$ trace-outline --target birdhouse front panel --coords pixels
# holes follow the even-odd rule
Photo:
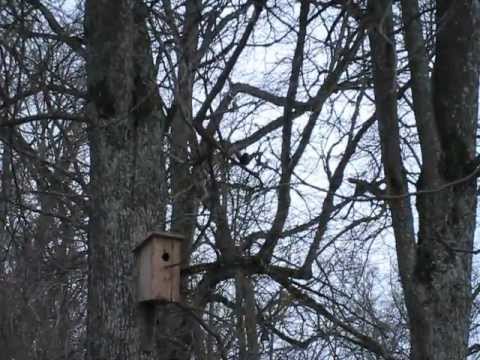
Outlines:
[[[179,242],[168,239],[160,239],[156,238],[154,242],[153,271],[154,275],[153,278],[152,287],[153,297],[156,299],[161,299],[169,301],[179,301],[180,267],[180,263],[176,252]]]
[[[138,246],[134,250],[135,254],[137,271],[137,296],[139,302],[151,301],[158,302],[167,301],[178,302],[180,299],[180,273],[181,251],[181,236],[167,233],[152,233]]]

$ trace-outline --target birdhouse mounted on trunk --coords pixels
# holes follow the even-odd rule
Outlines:
[[[181,247],[182,235],[164,232],[152,232],[145,239],[134,248],[136,278],[137,286],[137,302],[180,302],[180,277]]]

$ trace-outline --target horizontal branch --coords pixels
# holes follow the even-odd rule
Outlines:
[[[233,83],[231,89],[233,94],[242,93],[249,95],[273,104],[281,107],[285,106],[287,102],[287,98],[285,97],[278,96],[254,86],[244,83]],[[313,110],[313,106],[312,102],[302,102],[294,100],[292,102],[292,107],[296,109],[296,110],[305,111]]]
[[[34,115],[22,117],[17,118],[9,120],[0,120],[0,127],[11,126],[16,126],[32,122],[41,121],[61,120],[70,121],[82,122],[86,123],[89,121],[84,116],[80,115],[63,112],[56,112],[52,113],[39,113]]]

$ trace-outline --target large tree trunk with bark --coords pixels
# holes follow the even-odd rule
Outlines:
[[[469,322],[471,303],[471,279],[472,257],[476,212],[476,160],[475,162],[478,91],[478,18],[478,3],[471,1],[437,1],[437,24],[436,53],[433,76],[429,74],[427,53],[419,19],[419,8],[417,0],[402,0],[402,12],[405,28],[405,41],[409,56],[414,113],[418,131],[422,156],[421,174],[417,186],[416,204],[419,222],[418,236],[414,235],[412,210],[409,199],[407,181],[401,157],[400,138],[396,108],[396,71],[391,4],[388,0],[370,1],[371,9],[382,16],[378,18],[378,27],[370,35],[373,57],[375,95],[388,197],[396,241],[399,270],[409,317],[412,360],[444,360],[465,359],[468,351]]]
[[[89,246],[88,321],[88,359],[139,359],[141,354],[136,318],[137,312],[133,289],[132,248],[147,232],[164,226],[165,198],[164,194],[165,184],[162,141],[164,124],[159,114],[160,99],[157,92],[145,23],[146,10],[139,1],[131,0],[87,0],[86,5],[86,31],[88,43],[88,54],[87,69],[89,102],[87,111],[91,123],[89,132],[91,167]]]

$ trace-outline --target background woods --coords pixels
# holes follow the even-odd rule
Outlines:
[[[474,238],[476,224],[479,9],[477,0],[270,1],[242,0],[143,1],[137,0],[0,0],[0,345],[5,359],[381,359],[448,360],[478,358],[478,268]],[[133,246],[151,230],[165,230],[183,234],[181,303],[158,307],[153,351],[142,352],[133,287]]]

